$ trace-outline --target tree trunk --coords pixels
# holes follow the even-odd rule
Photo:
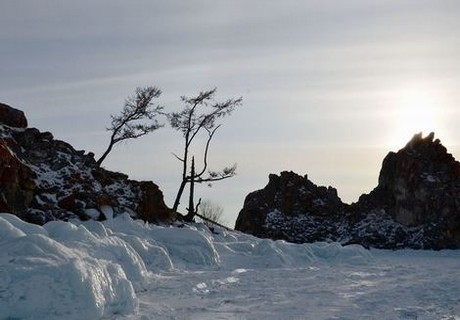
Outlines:
[[[190,188],[189,201],[188,213],[185,219],[186,221],[191,222],[193,221],[195,215],[194,198],[194,192],[195,168],[194,157],[192,157],[191,174]]]
[[[181,197],[187,183],[187,180],[185,179],[183,179],[181,183],[180,187],[176,196],[176,197],[172,210],[174,211],[172,212],[177,212]]]
[[[99,159],[96,163],[98,167],[100,167],[102,163],[105,159],[107,156],[111,151],[113,147],[114,143],[111,141],[107,149],[104,153]]]
[[[187,183],[187,176],[188,150],[188,146],[189,140],[188,142],[189,133],[187,133],[185,139],[184,154],[183,159],[180,159],[183,163],[182,181],[177,194],[176,197],[172,210],[174,211],[172,212],[177,212],[180,202],[181,197]]]

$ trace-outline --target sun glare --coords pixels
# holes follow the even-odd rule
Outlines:
[[[442,130],[441,123],[442,109],[435,93],[429,88],[419,86],[401,90],[397,101],[395,107],[392,137],[390,142],[392,146],[401,146],[407,142],[416,133],[423,132],[423,136],[433,132],[437,133]]]

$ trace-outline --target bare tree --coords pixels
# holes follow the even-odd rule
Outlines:
[[[97,165],[100,166],[107,156],[112,150],[113,146],[118,143],[130,139],[135,139],[154,131],[163,126],[155,119],[157,115],[161,114],[163,107],[157,105],[152,102],[153,98],[158,98],[161,94],[161,90],[155,87],[147,87],[143,88],[137,87],[135,93],[135,94],[127,98],[123,109],[118,116],[111,115],[111,126],[106,129],[112,132],[109,144],[106,150],[101,157],[97,161]],[[145,120],[151,120],[146,123]]]
[[[209,200],[205,200],[200,203],[198,211],[198,214],[203,218],[203,222],[206,226],[211,227],[215,226],[217,224],[224,224],[223,213],[223,208],[219,205]]]
[[[173,211],[177,211],[184,190],[187,183],[191,183],[191,191],[188,212],[186,219],[190,221],[193,220],[195,209],[193,205],[193,183],[210,183],[226,179],[232,177],[236,174],[236,164],[224,168],[218,171],[208,170],[208,158],[210,143],[216,132],[221,125],[218,120],[231,114],[235,108],[242,104],[242,98],[228,99],[222,102],[215,102],[214,97],[217,88],[212,89],[212,90],[201,92],[196,97],[181,97],[181,101],[185,104],[184,108],[180,111],[167,114],[170,124],[172,128],[182,133],[184,140],[183,154],[180,156],[174,154],[177,159],[182,163],[182,180],[177,193],[173,207]],[[192,144],[197,136],[202,131],[206,136],[206,140],[202,152],[203,163],[201,169],[196,170],[195,166],[194,157],[191,153]]]

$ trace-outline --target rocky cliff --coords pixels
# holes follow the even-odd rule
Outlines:
[[[317,186],[308,180],[307,176],[303,177],[291,172],[282,172],[280,176],[270,175],[268,186],[263,189],[249,194],[238,217],[235,229],[261,237],[286,240],[291,242],[338,241],[345,244],[358,243],[368,247],[385,248],[402,248],[429,249],[460,248],[460,165],[439,141],[434,139],[434,133],[424,137],[418,133],[405,147],[396,153],[390,152],[384,159],[377,186],[370,194],[362,195],[357,203],[348,205],[341,202],[335,189]]]
[[[151,222],[171,222],[175,216],[164,203],[162,191],[152,181],[133,181],[123,174],[109,171],[97,166],[93,154],[76,150],[68,143],[55,139],[51,133],[27,127],[27,120],[23,112],[4,104],[0,104],[0,212],[12,212],[27,221],[42,224],[50,220],[91,219],[104,219],[127,211],[131,216]]]

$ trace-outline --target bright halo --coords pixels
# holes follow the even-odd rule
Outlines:
[[[411,139],[414,134],[422,132],[424,136],[432,132],[438,133],[440,129],[441,119],[441,107],[435,93],[428,88],[420,86],[416,86],[401,90],[396,106],[394,117],[394,130],[392,134],[391,145],[402,146]]]

